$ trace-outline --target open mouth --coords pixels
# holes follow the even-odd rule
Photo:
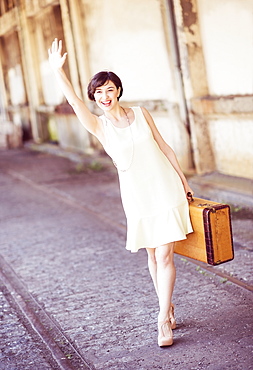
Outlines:
[[[111,102],[111,100],[108,100],[100,103],[106,107],[110,106]]]

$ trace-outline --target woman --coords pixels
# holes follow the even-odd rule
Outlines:
[[[132,252],[136,252],[141,248],[146,248],[148,256],[148,267],[159,299],[158,332],[158,346],[168,346],[173,344],[173,336],[172,331],[176,326],[174,315],[174,307],[171,301],[176,275],[173,257],[174,241],[186,239],[186,234],[192,232],[187,199],[187,192],[193,194],[181,169],[173,151],[160,135],[150,114],[145,108],[136,107],[124,108],[118,103],[123,91],[121,80],[112,72],[99,72],[91,80],[88,86],[88,95],[105,113],[99,117],[91,113],[82,100],[78,98],[73,89],[62,68],[66,59],[67,53],[62,55],[62,42],[55,39],[49,51],[49,61],[62,91],[81,122],[87,130],[98,138],[107,153],[111,156],[118,171],[122,201],[127,220],[127,239],[126,248]]]

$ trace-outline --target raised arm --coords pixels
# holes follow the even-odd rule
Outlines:
[[[164,140],[158,130],[154,122],[152,117],[148,111],[144,108],[142,108],[143,113],[151,129],[153,136],[162,152],[163,152],[177,172],[179,176],[180,177],[184,187],[186,195],[188,199],[192,199],[191,198],[187,196],[187,193],[190,192],[193,196],[194,192],[190,187],[181,169],[176,156],[173,150]]]
[[[84,103],[76,94],[62,67],[66,61],[67,53],[62,54],[62,42],[60,39],[59,43],[57,37],[53,42],[51,47],[52,48],[48,49],[49,61],[51,67],[57,80],[58,84],[62,91],[68,102],[72,107],[78,118],[84,127],[91,133],[98,137],[99,140],[103,139],[103,132],[101,120],[95,115],[91,113]]]

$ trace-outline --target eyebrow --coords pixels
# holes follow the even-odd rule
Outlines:
[[[110,86],[106,86],[106,90],[107,89],[113,88],[116,89],[116,87],[112,85],[108,85]],[[103,89],[102,88],[102,86],[98,87],[95,89],[95,91]]]

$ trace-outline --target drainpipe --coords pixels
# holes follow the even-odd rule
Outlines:
[[[180,115],[184,123],[189,134],[190,134],[190,126],[188,110],[186,100],[184,84],[183,76],[181,66],[180,54],[177,33],[176,22],[174,6],[173,0],[166,0],[165,3],[166,11],[168,19],[168,26],[170,42],[171,49],[171,53],[173,60],[175,69],[176,83],[179,94],[179,103]]]

